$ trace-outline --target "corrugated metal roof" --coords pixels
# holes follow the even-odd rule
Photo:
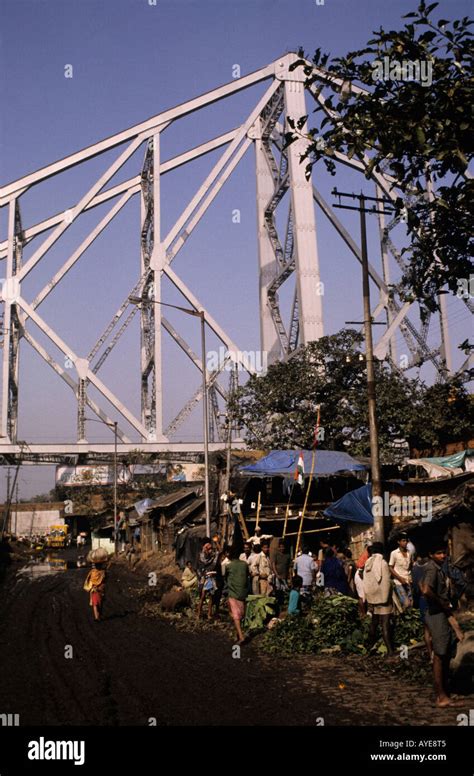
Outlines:
[[[196,493],[194,488],[181,488],[180,490],[172,493],[167,494],[159,498],[154,501],[153,509],[163,507],[167,507],[171,506],[188,497]]]
[[[190,504],[180,511],[169,521],[169,525],[176,523],[178,524],[183,522],[189,517],[199,510],[203,509],[205,505],[205,498],[195,498]]]

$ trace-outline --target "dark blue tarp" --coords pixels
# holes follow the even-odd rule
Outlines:
[[[372,507],[372,489],[371,482],[361,487],[346,494],[341,498],[332,504],[324,511],[324,515],[337,520],[358,522],[359,523],[373,524]]]
[[[256,463],[239,468],[240,473],[250,476],[272,476],[293,477],[296,470],[299,454],[303,454],[304,460],[305,476],[310,475],[312,462],[312,450],[291,450],[287,451],[273,451]],[[348,454],[344,452],[316,450],[314,476],[316,477],[332,475],[344,471],[365,471],[366,467]]]

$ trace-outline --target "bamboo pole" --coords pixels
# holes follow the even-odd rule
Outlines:
[[[240,525],[243,531],[245,541],[248,541],[250,537],[249,534],[244,516],[240,508],[240,503],[239,506],[239,519]]]
[[[316,426],[313,446],[311,470],[309,478],[300,522],[296,547],[295,552],[295,557],[296,557],[300,547],[302,530],[303,526],[304,518],[309,497],[309,494],[313,477],[315,464],[316,450],[318,439],[318,435],[320,420],[320,405],[318,405]]]
[[[337,530],[339,526],[331,526],[333,527],[329,527],[317,529],[313,529],[306,531],[305,530],[305,535],[308,534],[318,532],[326,532],[332,530]],[[299,531],[297,532],[292,532],[285,535],[287,536],[291,536],[298,535]]]

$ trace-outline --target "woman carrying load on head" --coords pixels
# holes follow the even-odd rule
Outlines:
[[[105,592],[105,583],[106,573],[101,564],[93,562],[91,571],[87,575],[84,585],[84,589],[89,593],[89,603],[93,609],[94,621],[98,623],[101,619],[103,600]]]

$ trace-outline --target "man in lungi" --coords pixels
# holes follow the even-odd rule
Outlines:
[[[228,604],[238,637],[238,644],[243,644],[245,639],[242,631],[241,622],[245,614],[245,603],[248,592],[248,584],[249,570],[247,562],[239,559],[239,555],[234,545],[230,551],[230,560],[225,569],[225,573],[227,581],[228,595]]]

